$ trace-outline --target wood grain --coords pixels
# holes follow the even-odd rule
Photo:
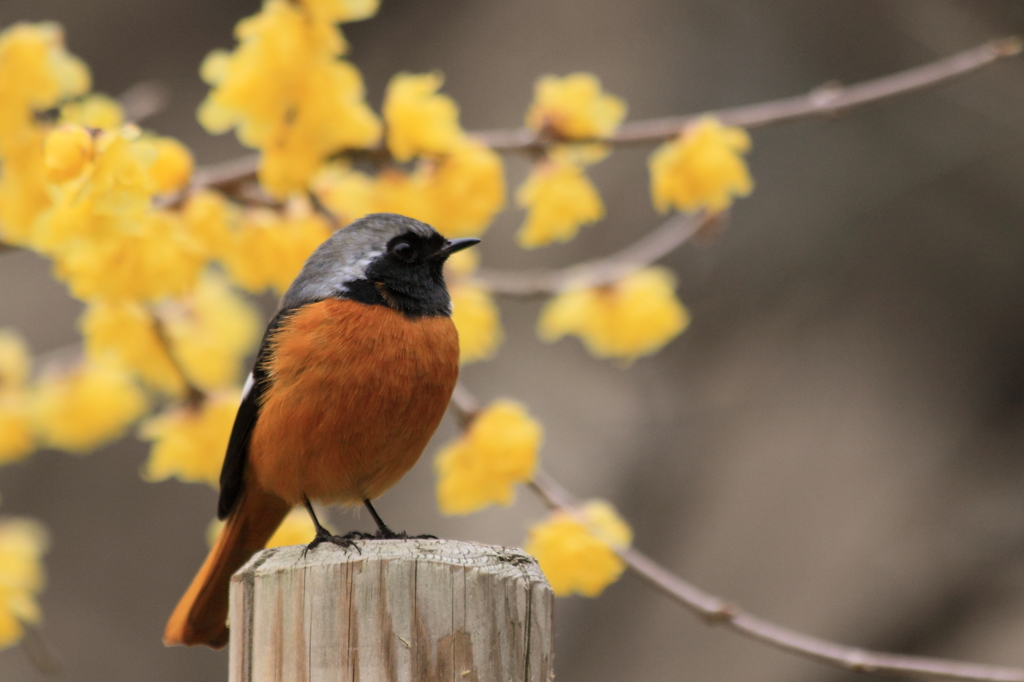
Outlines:
[[[377,540],[358,542],[358,549],[323,545],[303,556],[303,547],[278,548],[257,553],[232,579],[229,616],[231,621],[230,682],[353,681],[549,682],[552,678],[553,593],[534,560],[520,550],[444,540]]]

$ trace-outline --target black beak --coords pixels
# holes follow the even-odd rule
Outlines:
[[[458,239],[448,240],[438,253],[441,258],[445,259],[454,253],[478,244],[481,240],[477,238],[462,238]]]

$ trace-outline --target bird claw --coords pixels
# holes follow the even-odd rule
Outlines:
[[[361,555],[361,549],[354,542],[355,539],[366,539],[366,534],[354,531],[343,536],[333,535],[321,528],[317,532],[314,538],[302,551],[303,559],[309,551],[314,549],[322,543],[327,542],[345,548],[355,548]]]

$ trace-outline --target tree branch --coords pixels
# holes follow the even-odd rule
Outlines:
[[[848,86],[827,86],[803,95],[704,113],[626,122],[609,138],[572,141],[620,144],[659,142],[676,136],[686,124],[704,115],[713,115],[726,124],[752,128],[813,116],[833,116],[845,110],[937,85],[977,70],[1002,59],[1019,54],[1023,46],[1019,37],[1010,37],[991,41],[979,46],[918,67]],[[193,180],[192,189],[207,187],[230,189],[239,183],[254,179],[259,159],[258,153],[198,169]],[[477,131],[468,133],[496,151],[540,153],[547,145],[564,141],[546,134],[539,137],[536,131],[525,129]],[[361,150],[362,155],[380,150]]]
[[[516,271],[482,270],[468,277],[471,281],[495,294],[523,297],[554,295],[571,287],[595,287],[613,283],[631,272],[651,264],[667,255],[704,229],[726,219],[726,214],[702,214],[690,215],[676,214],[646,236],[616,253],[606,257],[554,270]]]
[[[586,141],[619,144],[657,142],[673,138],[689,123],[704,115],[712,115],[725,124],[749,128],[759,127],[806,117],[833,116],[845,110],[937,85],[977,70],[1002,59],[1020,54],[1022,47],[1021,39],[1015,36],[990,41],[982,45],[918,67],[848,86],[824,86],[803,95],[698,114],[625,122],[610,138]],[[527,129],[485,131],[475,133],[476,137],[497,151],[538,151],[552,140],[537,140],[537,132]]]
[[[1024,682],[1024,669],[994,666],[949,660],[872,651],[836,643],[793,630],[755,616],[724,600],[701,589],[677,576],[638,550],[631,547],[616,551],[622,560],[644,580],[712,625],[719,625],[745,636],[782,650],[852,671],[911,677],[930,677],[987,682]],[[571,494],[543,471],[538,471],[529,487],[551,508],[572,513],[577,505]]]

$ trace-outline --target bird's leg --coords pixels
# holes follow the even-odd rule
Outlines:
[[[316,529],[316,534],[313,540],[308,544],[303,552],[303,556],[310,550],[315,549],[320,543],[327,542],[343,547],[352,547],[361,553],[361,549],[352,541],[355,539],[364,539],[370,536],[366,534],[355,531],[344,536],[333,535],[320,523],[308,498],[304,496],[304,504],[313,522]]]
[[[408,539],[411,537],[404,531],[396,533],[389,528],[383,521],[372,505],[369,499],[364,499],[364,504],[369,511],[378,527],[378,531],[374,537],[376,539]],[[414,536],[414,539],[436,539],[436,537],[431,535],[422,535],[418,536]]]

